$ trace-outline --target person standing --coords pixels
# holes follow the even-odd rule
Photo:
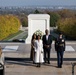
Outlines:
[[[0,45],[0,75],[4,75],[4,53],[2,53],[2,49]]]
[[[45,31],[45,33],[47,34],[43,35],[42,41],[43,39],[43,44],[44,54],[44,58],[45,64],[47,60],[49,65],[50,63],[50,54],[52,41],[52,37],[53,36],[49,35],[47,28]]]
[[[65,49],[65,40],[62,33],[60,33],[59,36],[55,41],[55,49],[57,53],[57,62],[58,68],[62,68],[63,61],[63,57]]]
[[[36,34],[33,34],[31,41],[31,49],[30,58],[33,62],[34,64],[34,58],[35,54],[34,43],[36,39]]]
[[[35,42],[35,62],[37,65],[37,67],[40,67],[42,65],[40,64],[44,62],[43,55],[43,46],[41,38],[40,34],[39,36],[38,34],[37,39]]]
[[[0,47],[0,64],[4,66],[4,54],[2,52],[1,45]]]

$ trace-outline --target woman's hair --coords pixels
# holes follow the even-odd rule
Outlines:
[[[32,40],[34,39],[34,35],[35,35],[37,34],[33,34],[32,37],[31,41]],[[36,35],[36,37],[37,37],[37,36]]]
[[[38,36],[40,36],[40,40],[41,38],[41,36],[40,35],[37,35],[37,39],[38,41]]]

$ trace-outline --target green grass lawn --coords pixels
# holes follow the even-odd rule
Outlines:
[[[6,38],[2,41],[7,41],[12,38],[18,35],[24,31],[19,30],[21,31],[19,31],[16,33],[10,35]]]
[[[28,35],[27,33],[25,36],[24,35],[22,39],[26,39]]]

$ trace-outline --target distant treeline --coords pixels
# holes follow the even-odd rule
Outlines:
[[[25,27],[29,26],[28,25],[28,18],[27,18],[30,13],[33,14],[49,14],[50,16],[50,27],[56,27],[57,26],[58,27],[57,31],[60,31],[65,34],[65,35],[74,39],[76,39],[76,30],[75,32],[76,28],[76,11],[74,10],[70,10],[66,9],[51,11],[53,10],[40,10],[36,9],[36,10],[31,12],[28,14],[24,12],[23,14],[23,12],[17,13],[12,13],[13,15],[12,16],[6,13],[4,15],[3,17],[2,15],[3,19],[0,19],[0,26],[2,26],[1,23],[2,21],[2,24],[7,25],[12,25],[14,26],[14,28],[17,26],[18,26],[17,29],[14,29],[12,31],[9,31],[14,33],[18,31],[20,25],[21,25]],[[8,30],[10,28],[7,26]],[[12,33],[7,34],[9,35]],[[9,16],[10,19],[8,19]],[[27,12],[26,9],[25,11]]]

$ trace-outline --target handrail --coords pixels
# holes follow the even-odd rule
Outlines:
[[[76,63],[72,63],[72,75],[74,75],[74,68],[76,64]]]

